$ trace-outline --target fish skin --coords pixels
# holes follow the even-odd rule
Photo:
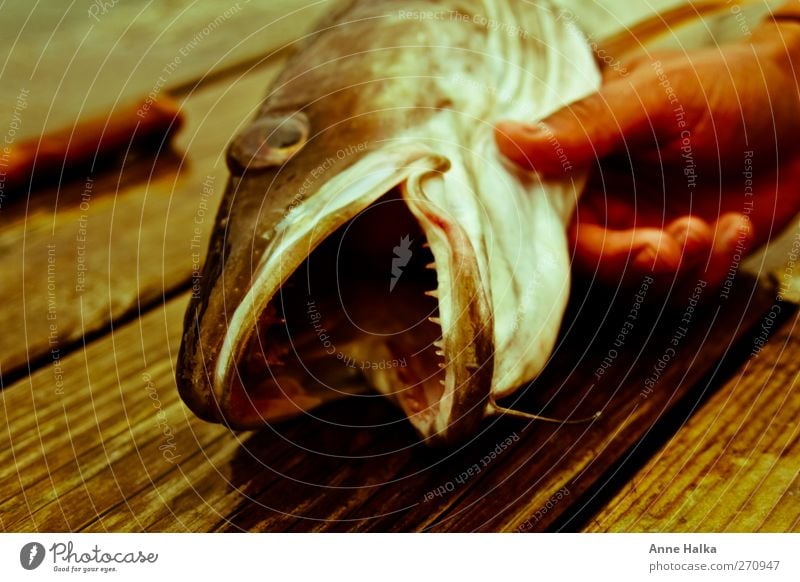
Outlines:
[[[200,418],[247,429],[315,407],[323,401],[290,378],[277,381],[290,401],[274,408],[250,399],[233,366],[242,358],[270,294],[308,254],[308,242],[342,224],[394,186],[402,185],[409,208],[429,237],[444,295],[441,299],[444,351],[454,356],[447,360],[446,393],[438,412],[421,420],[399,401],[423,438],[433,442],[453,442],[469,438],[492,408],[493,399],[508,395],[542,369],[555,341],[570,285],[565,230],[582,182],[541,184],[536,177],[506,165],[494,149],[491,124],[502,118],[533,120],[597,88],[599,76],[585,41],[547,5],[508,0],[397,1],[345,2],[323,21],[281,73],[252,123],[244,129],[229,150],[230,181],[220,206],[202,274],[203,286],[188,306],[175,378],[183,400]],[[307,136],[301,148],[267,155],[253,149],[260,132]],[[357,176],[367,176],[344,196],[333,196],[338,181],[351,184]],[[412,14],[445,14],[444,18],[419,16]]]

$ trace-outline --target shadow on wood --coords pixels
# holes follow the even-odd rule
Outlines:
[[[728,349],[758,321],[773,300],[751,280],[741,279],[736,295],[722,302],[716,292],[699,286],[697,304],[692,291],[669,308],[647,288],[623,289],[612,302],[604,292],[575,293],[557,350],[544,373],[505,405],[544,415],[563,418],[585,417],[602,409],[602,418],[587,424],[561,425],[505,417],[486,421],[482,433],[461,447],[434,451],[418,443],[408,423],[389,403],[374,397],[354,397],[312,413],[318,418],[306,417],[269,427],[244,439],[233,461],[231,485],[243,495],[238,509],[217,524],[220,530],[352,530],[403,531],[542,530],[566,519],[591,501],[647,435],[659,443],[668,437],[661,424],[685,399],[704,394],[704,382]]]

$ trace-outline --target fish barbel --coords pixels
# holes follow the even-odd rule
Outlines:
[[[450,443],[470,437],[485,417],[505,410],[495,403],[538,375],[552,352],[568,298],[570,279],[566,228],[584,183],[580,172],[568,180],[544,182],[536,175],[515,168],[500,156],[493,140],[493,124],[502,119],[533,121],[597,89],[601,77],[585,38],[548,3],[514,0],[387,0],[339,4],[288,62],[253,120],[236,135],[227,152],[231,177],[217,217],[201,280],[204,285],[188,307],[176,378],[183,399],[198,416],[243,430],[302,413],[333,399],[363,392],[365,385],[395,401],[427,443]]]

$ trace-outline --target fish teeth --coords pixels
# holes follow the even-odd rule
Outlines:
[[[445,369],[447,365],[441,362],[437,364],[440,369]]]
[[[428,241],[426,241],[421,244],[422,248],[426,249],[430,249],[430,245]]]
[[[423,292],[425,295],[430,297],[437,298],[437,300],[439,296],[438,294],[438,290],[431,290]]]
[[[440,338],[440,339],[433,342],[433,345],[438,348],[443,349],[444,349],[444,342],[442,338]]]
[[[435,262],[431,262],[425,265],[426,270],[427,269],[434,270],[436,269]]]
[[[435,353],[437,356],[444,357],[445,353],[444,351],[440,350],[436,350]]]
[[[441,325],[441,319],[438,317],[430,316],[432,317],[428,317],[428,320],[433,323],[437,325]]]

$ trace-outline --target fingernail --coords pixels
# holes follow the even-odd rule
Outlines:
[[[738,250],[746,250],[749,246],[751,236],[750,236],[752,227],[750,221],[747,217],[743,217],[739,220],[733,221],[732,224],[725,229],[725,241],[726,245],[731,251]]]
[[[649,245],[648,245],[636,254],[631,263],[632,267],[639,271],[646,272],[652,272],[654,268],[657,257],[657,252],[655,248]]]
[[[543,122],[539,122],[531,123],[525,123],[523,127],[525,132],[529,134],[533,134],[552,133],[552,129],[547,125]]]

